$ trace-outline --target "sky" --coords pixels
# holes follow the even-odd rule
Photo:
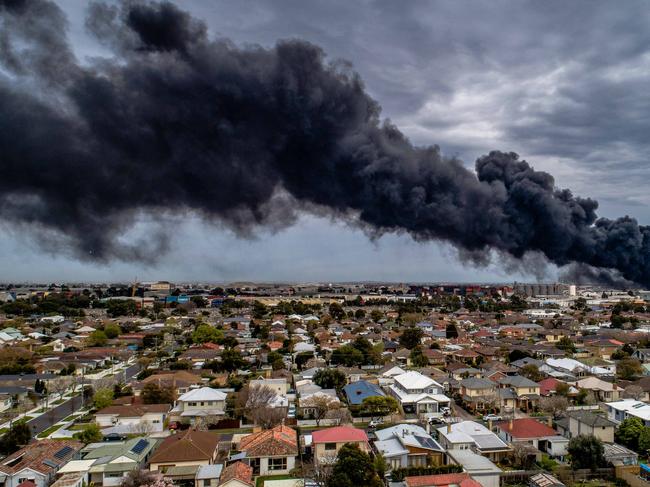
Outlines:
[[[536,168],[554,174],[557,185],[600,201],[599,215],[611,218],[630,214],[644,224],[650,223],[646,185],[650,170],[650,90],[650,13],[645,2],[565,1],[362,1],[330,0],[326,2],[289,1],[185,0],[177,4],[207,24],[210,36],[228,38],[240,45],[257,44],[270,48],[280,39],[300,38],[321,46],[331,60],[347,60],[361,76],[370,95],[382,105],[382,115],[391,120],[417,145],[438,144],[445,155],[458,156],[471,168],[476,158],[494,149],[517,152]],[[165,224],[173,228],[169,250],[151,263],[117,262],[80,262],[66,252],[45,253],[28,232],[0,223],[0,281],[103,281],[167,279],[177,281],[327,281],[376,280],[397,282],[555,280],[556,268],[549,266],[545,275],[531,273],[498,260],[479,268],[461,262],[450,245],[436,242],[416,243],[407,235],[387,235],[372,241],[360,230],[330,219],[304,214],[293,226],[279,231],[259,230],[253,238],[243,239],[224,227],[206,222],[190,214],[171,215]],[[69,39],[79,59],[106,55],[84,28],[86,0],[62,0],[58,2],[68,17]],[[145,218],[133,232],[146,236],[148,224]]]

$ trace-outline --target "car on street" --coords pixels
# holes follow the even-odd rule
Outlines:
[[[484,422],[493,421],[501,421],[503,418],[501,416],[494,414],[488,414],[482,417]]]

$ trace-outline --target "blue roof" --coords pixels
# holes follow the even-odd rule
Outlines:
[[[349,384],[344,387],[344,390],[350,405],[360,405],[365,398],[375,396],[385,396],[384,392],[376,385],[363,380],[361,380]]]

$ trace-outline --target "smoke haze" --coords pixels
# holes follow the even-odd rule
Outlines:
[[[492,250],[520,259],[532,251],[560,266],[579,262],[573,269],[604,269],[603,274],[650,285],[650,230],[628,217],[613,220],[596,217],[597,202],[555,187],[552,175],[535,170],[514,153],[494,151],[478,159],[473,172],[456,159],[443,157],[438,146],[416,147],[389,121],[382,119],[379,104],[366,93],[361,79],[346,62],[330,62],[319,47],[300,40],[281,41],[273,48],[239,47],[228,41],[209,38],[206,26],[169,2],[124,2],[117,6],[97,2],[90,5],[86,26],[114,55],[85,65],[76,60],[66,37],[66,18],[55,3],[44,0],[0,0],[0,216],[15,225],[36,230],[44,247],[73,251],[79,258],[95,260],[146,260],[168,248],[168,233],[157,232],[152,247],[119,240],[141,212],[157,215],[190,211],[228,226],[245,237],[261,226],[280,228],[293,224],[300,212],[334,216],[362,228],[371,236],[405,232],[418,241],[447,240],[475,261]]]

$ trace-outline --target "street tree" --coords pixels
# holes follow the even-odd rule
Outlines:
[[[602,441],[598,438],[592,435],[578,435],[570,439],[567,450],[570,456],[570,460],[572,469],[590,469],[594,472],[599,466],[607,464],[604,457],[604,447]]]

